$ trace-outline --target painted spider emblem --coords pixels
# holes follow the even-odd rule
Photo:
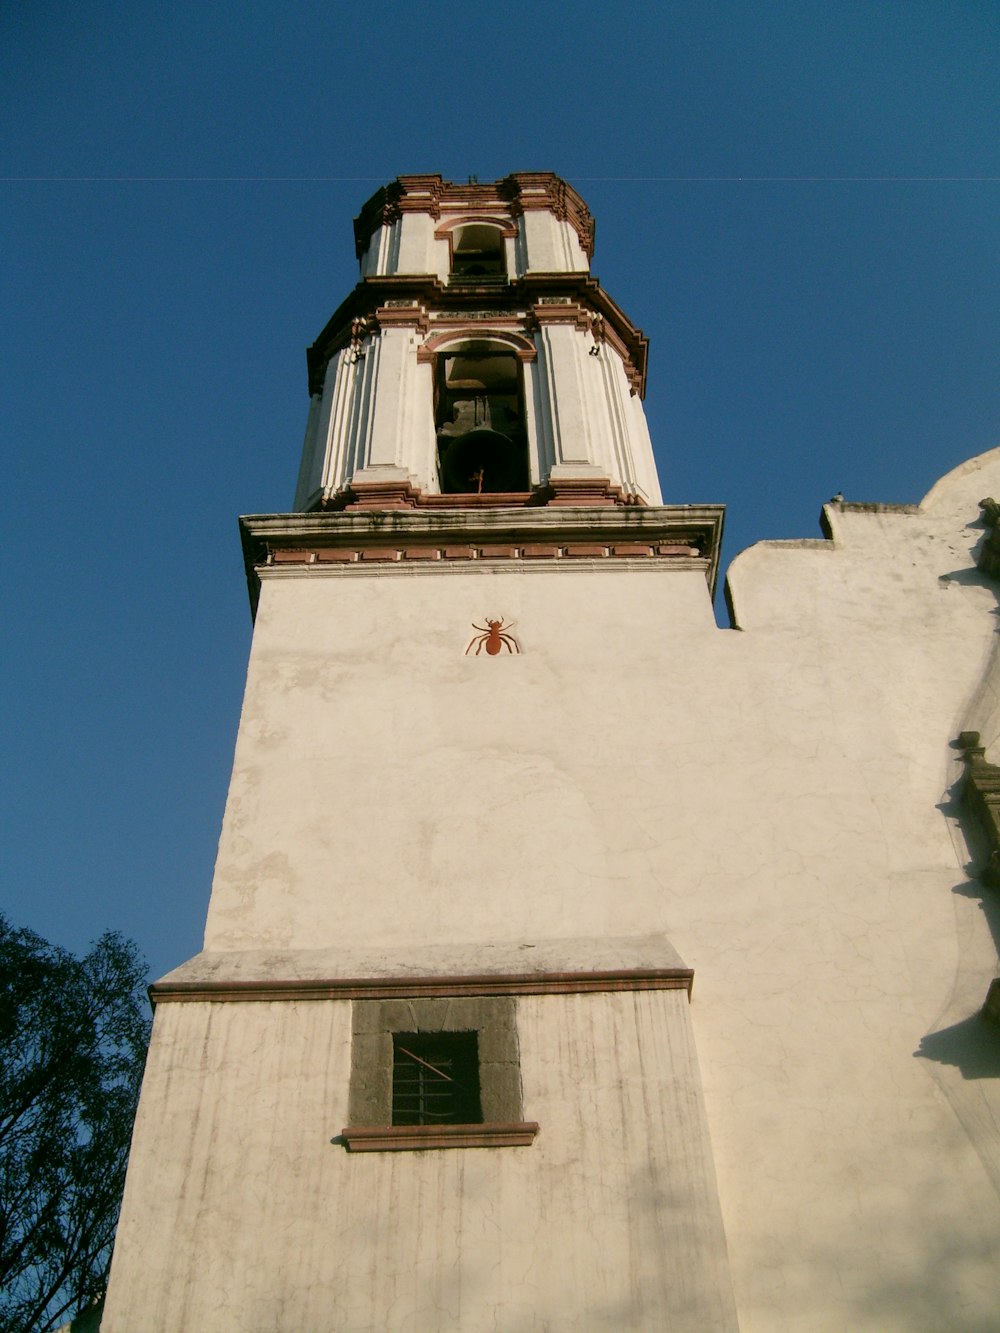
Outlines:
[[[488,655],[497,655],[505,645],[509,653],[520,653],[520,648],[515,638],[504,631],[512,627],[515,622],[506,622],[501,619],[493,619],[486,617],[486,624],[481,626],[473,622],[473,628],[482,632],[471,639],[465,651],[466,656],[475,647],[475,655],[479,655],[484,645]]]

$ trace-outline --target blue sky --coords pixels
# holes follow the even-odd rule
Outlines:
[[[667,501],[727,504],[726,558],[760,538],[814,536],[820,504],[837,490],[854,500],[915,501],[951,466],[1000,442],[998,241],[1000,237],[999,10],[991,0],[805,3],[430,5],[60,3],[12,1],[0,14],[0,236],[3,246],[0,407],[7,490],[4,594],[2,907],[16,921],[76,950],[108,926],[136,938],[157,975],[199,949],[239,712],[250,628],[235,516],[290,507],[307,404],[304,350],[357,278],[350,219],[377,186],[403,171],[489,179],[514,170],[556,170],[580,189],[598,220],[594,271],[651,341],[647,410]]]

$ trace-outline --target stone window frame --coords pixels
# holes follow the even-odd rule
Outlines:
[[[351,1152],[409,1150],[454,1147],[530,1146],[539,1129],[537,1123],[523,1121],[515,996],[466,996],[402,999],[353,1000],[349,1125],[341,1131],[341,1140]],[[455,1032],[476,1031],[478,1039],[482,1123],[467,1125],[393,1126],[392,1119],[393,1034],[403,1032]]]

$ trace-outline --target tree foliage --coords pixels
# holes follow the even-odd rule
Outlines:
[[[0,913],[0,1327],[7,1333],[46,1333],[104,1293],[149,1030],[144,987],[145,965],[134,945],[114,933],[105,933],[82,960],[26,930],[15,929]]]

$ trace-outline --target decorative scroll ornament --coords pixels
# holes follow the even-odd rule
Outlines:
[[[353,320],[351,326],[351,338],[349,348],[348,360],[353,363],[363,358],[364,354],[362,348],[365,337],[376,331],[374,322],[362,317]]]
[[[1000,767],[987,761],[979,731],[965,731],[959,735],[957,743],[966,766],[966,777],[963,793],[964,804],[971,810],[986,838],[988,857],[978,876],[983,884],[994,889],[1000,887]],[[1000,1024],[1000,977],[995,977],[989,987],[982,1012],[991,1021]],[[995,500],[981,502],[988,521],[990,516],[986,506],[995,504]]]

